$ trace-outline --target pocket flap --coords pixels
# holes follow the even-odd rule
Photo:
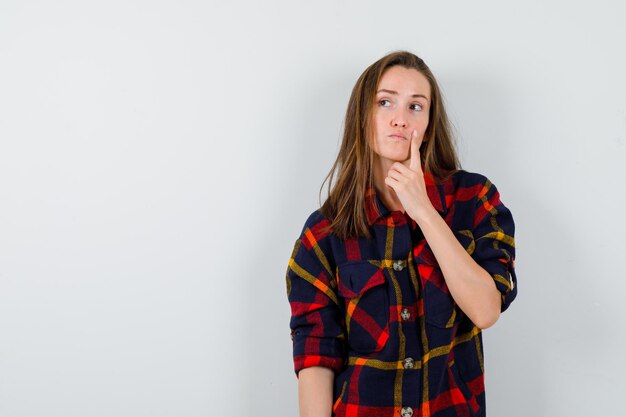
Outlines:
[[[356,298],[371,288],[385,283],[385,276],[383,270],[367,261],[355,261],[342,264],[338,268],[338,279],[337,279],[339,295],[345,298]]]

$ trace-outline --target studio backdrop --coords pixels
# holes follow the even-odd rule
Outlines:
[[[617,1],[316,1],[29,1],[4,0],[0,6],[0,417],[219,416],[298,416],[297,381],[293,368],[285,274],[292,248],[306,219],[327,195],[319,189],[337,154],[346,107],[354,83],[366,66],[393,50],[406,49],[423,58],[439,81],[454,130],[463,169],[486,175],[496,185],[515,220],[517,299],[493,327],[484,330],[486,404],[491,417],[617,415],[623,408],[626,335],[622,330],[626,281],[622,266],[625,252],[626,106],[625,3]]]

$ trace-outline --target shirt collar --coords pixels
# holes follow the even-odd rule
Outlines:
[[[374,187],[367,187],[365,194],[365,203],[368,225],[370,226],[382,217],[385,217],[390,214],[390,210],[386,207],[376,191]],[[435,184],[434,180],[431,174],[425,171],[424,172],[424,178],[427,194],[433,206],[440,214],[445,215],[447,210],[444,196],[442,186]]]

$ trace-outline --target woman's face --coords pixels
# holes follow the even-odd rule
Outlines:
[[[392,162],[398,161],[402,162],[409,159],[412,130],[417,130],[418,138],[422,139],[428,126],[430,103],[430,86],[427,78],[415,69],[398,66],[394,66],[387,69],[380,80],[373,109],[371,146],[380,159],[386,159]]]

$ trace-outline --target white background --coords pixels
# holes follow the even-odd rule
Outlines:
[[[516,222],[518,297],[495,325],[484,332],[488,413],[492,417],[617,415],[623,408],[626,337],[623,328],[624,263],[626,150],[625,7],[621,1],[300,1],[1,1],[0,6],[0,417],[16,417],[297,415],[297,381],[293,370],[285,273],[292,247],[308,215],[319,206],[319,188],[337,154],[346,106],[354,82],[368,65],[392,50],[407,49],[425,59],[438,79],[457,133],[463,168],[485,174],[499,189]]]

